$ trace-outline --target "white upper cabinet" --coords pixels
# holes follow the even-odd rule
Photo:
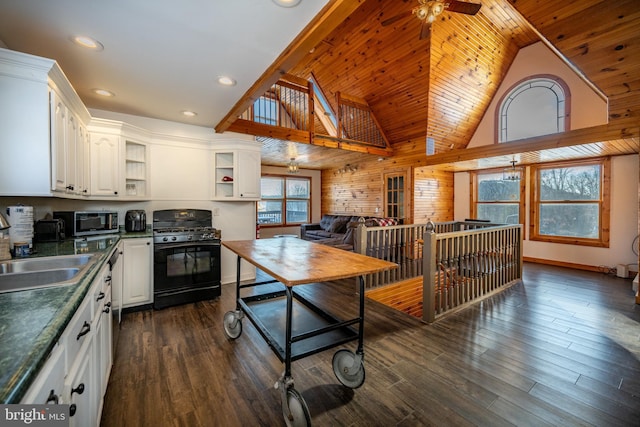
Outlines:
[[[121,200],[141,200],[149,197],[149,193],[148,136],[145,131],[126,124],[120,121],[101,119],[93,119],[89,126],[91,142],[90,147],[90,156],[91,194],[92,198],[107,198],[115,197]]]
[[[91,173],[91,180],[90,191],[92,196],[101,197],[116,197],[120,194],[119,177],[119,170],[118,166],[121,140],[121,136],[107,133],[92,132],[91,136],[90,153],[91,165],[90,169]]]
[[[0,145],[3,149],[3,154],[0,158],[0,196],[44,196],[57,195],[76,197],[81,193],[81,184],[77,189],[77,131],[88,123],[91,116],[55,61],[5,49],[0,49],[0,124]],[[70,127],[75,134],[67,139]]]
[[[232,143],[216,143],[212,155],[211,181],[212,199],[229,201],[238,200],[260,200],[260,185],[261,167],[260,144],[253,142],[239,140]]]

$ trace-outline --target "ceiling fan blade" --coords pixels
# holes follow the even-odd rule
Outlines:
[[[461,13],[469,15],[474,15],[481,9],[481,4],[471,3],[454,0],[449,0],[446,9],[447,10],[452,12]]]
[[[408,11],[401,13],[383,21],[382,21],[381,25],[383,26],[387,26],[396,22],[404,18],[412,15],[412,11],[408,9]]]
[[[420,40],[423,40],[429,37],[430,33],[431,25],[426,22],[427,21],[423,21],[422,23],[420,36]]]

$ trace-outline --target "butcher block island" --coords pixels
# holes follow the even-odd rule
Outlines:
[[[291,237],[279,238],[222,242],[222,244],[237,255],[236,307],[224,315],[223,324],[226,335],[232,339],[238,339],[242,333],[242,319],[247,316],[285,367],[282,377],[276,382],[275,387],[280,390],[283,416],[287,425],[310,425],[310,412],[302,395],[295,389],[291,371],[291,363],[296,360],[354,340],[358,341],[356,350],[340,349],[334,354],[332,363],[335,376],[344,386],[354,389],[361,386],[365,379],[363,338],[364,334],[364,288],[366,275],[396,268],[398,264]],[[344,320],[338,319],[295,291],[295,286],[306,284],[323,285],[323,283],[358,276],[358,287],[359,309],[356,317]],[[242,258],[274,278],[273,279],[244,285],[240,280],[240,270]]]

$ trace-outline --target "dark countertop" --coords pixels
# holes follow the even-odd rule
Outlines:
[[[97,260],[84,274],[77,285],[71,285],[4,293],[0,293],[0,404],[19,403],[33,381],[87,293],[94,279],[121,238],[139,238],[152,237],[151,230],[144,232],[115,234],[103,236],[92,236],[86,239],[66,240],[59,243],[35,243],[33,256],[47,256],[70,255],[82,253],[95,253],[99,255]]]

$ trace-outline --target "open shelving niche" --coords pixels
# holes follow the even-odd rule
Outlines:
[[[127,196],[136,196],[138,197],[147,195],[147,145],[126,140],[125,143],[125,188]]]
[[[215,154],[215,191],[216,197],[234,197],[234,182],[236,178],[234,172],[234,152],[219,152]],[[223,181],[224,176],[233,179],[230,181]]]

